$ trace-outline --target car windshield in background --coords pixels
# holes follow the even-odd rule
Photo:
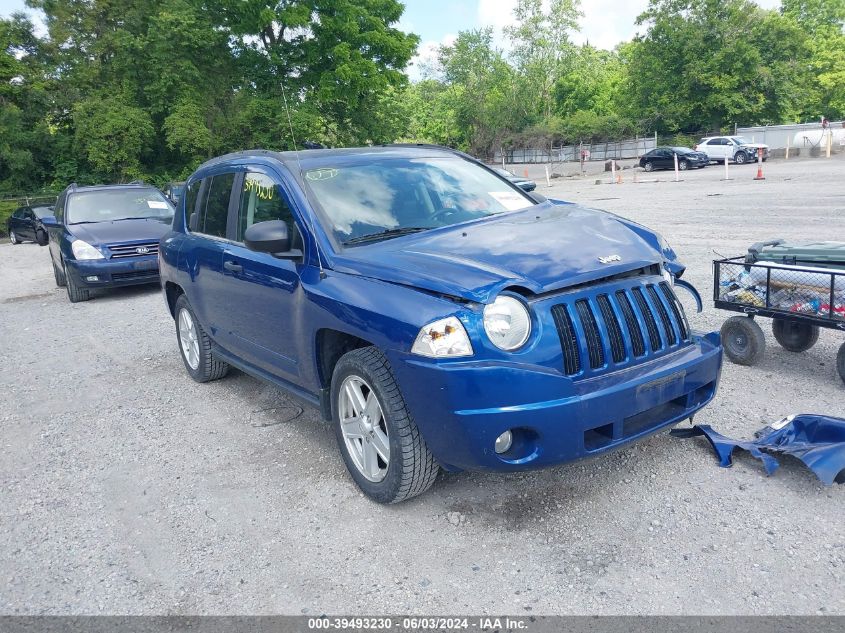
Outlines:
[[[748,140],[742,137],[732,137],[732,140],[736,143],[742,145],[746,145],[751,144]]]
[[[492,215],[529,207],[536,203],[520,190],[481,167],[461,158],[433,158],[376,160],[364,163],[315,168],[305,171],[304,178],[310,194],[329,221],[336,237],[341,243],[350,244],[389,238],[412,232],[447,226]]]
[[[153,218],[165,220],[172,219],[174,210],[170,202],[156,189],[124,189],[122,190],[101,190],[75,193],[70,197],[66,212],[66,222],[70,224]]]
[[[680,154],[686,154],[694,152],[691,149],[683,147],[673,147],[672,150],[677,153]]]
[[[501,168],[494,168],[495,171],[501,175],[506,178],[512,178],[516,175],[508,170]]]
[[[47,216],[53,215],[54,211],[54,207],[50,206],[36,206],[31,208],[37,218],[41,219]]]

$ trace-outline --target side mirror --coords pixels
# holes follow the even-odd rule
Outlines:
[[[58,228],[60,225],[55,217],[51,215],[46,215],[48,216],[43,216],[40,220],[42,225],[45,229],[54,228]]]
[[[244,242],[247,248],[254,251],[268,253],[282,257],[297,257],[302,255],[301,250],[291,250],[291,239],[287,224],[280,220],[272,220],[256,223],[247,228],[244,235]]]
[[[198,222],[198,215],[195,211],[189,215],[189,229],[192,231],[196,231]]]
[[[532,198],[535,202],[539,204],[543,203],[547,201],[546,197],[538,193],[534,192],[528,192],[528,196]]]

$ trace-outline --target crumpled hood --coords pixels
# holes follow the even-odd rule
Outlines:
[[[339,272],[360,275],[488,304],[503,288],[520,285],[534,293],[551,291],[661,262],[664,258],[675,259],[672,250],[661,251],[658,236],[645,228],[611,214],[574,205],[547,202],[527,209],[486,218],[480,220],[346,249],[332,258],[332,267]]]
[[[122,220],[114,222],[110,221],[76,225],[72,224],[67,227],[74,236],[93,245],[113,244],[140,241],[157,241],[169,231],[172,221],[168,219],[147,218],[143,219]]]

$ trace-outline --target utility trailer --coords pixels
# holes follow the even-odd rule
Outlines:
[[[772,331],[778,343],[787,351],[802,352],[816,345],[821,327],[845,331],[845,244],[829,242],[791,245],[779,240],[753,245],[745,256],[714,260],[714,303],[716,308],[743,313],[727,320],[720,330],[725,353],[732,362],[743,365],[754,365],[762,359],[765,351],[765,337],[756,317],[773,318]],[[837,371],[845,383],[845,343],[837,354]]]

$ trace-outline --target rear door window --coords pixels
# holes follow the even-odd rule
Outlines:
[[[199,231],[208,235],[225,238],[227,234],[228,211],[235,177],[234,173],[217,174],[211,178],[210,184],[207,188],[208,192],[203,216]]]

